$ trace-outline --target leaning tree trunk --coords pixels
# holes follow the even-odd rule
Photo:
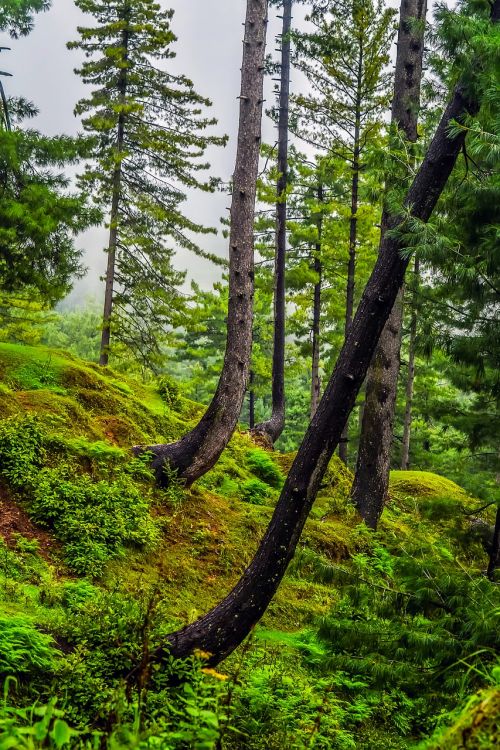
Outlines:
[[[107,267],[105,281],[105,293],[99,364],[107,367],[109,360],[109,350],[111,338],[111,330],[114,294],[116,256],[118,240],[118,229],[120,202],[122,185],[122,169],[121,164],[125,132],[125,114],[123,108],[125,103],[127,88],[127,68],[123,67],[120,73],[118,84],[119,97],[121,108],[118,119],[116,145],[114,151],[115,163],[112,181],[112,199],[109,238],[107,254]],[[124,56],[125,62],[128,56],[129,30],[125,27],[122,37],[122,43],[125,51]]]
[[[321,392],[321,382],[319,373],[320,355],[320,338],[321,304],[322,278],[323,271],[321,255],[322,245],[323,215],[321,210],[318,215],[317,224],[317,228],[318,236],[315,248],[314,261],[314,269],[316,276],[313,295],[312,345],[311,384],[311,393],[310,418],[313,418],[317,410],[319,404]],[[317,194],[318,200],[321,206],[324,197],[323,192],[323,185],[319,182]]]
[[[266,434],[274,444],[283,432],[285,424],[285,380],[284,376],[285,360],[285,286],[287,233],[286,229],[287,209],[288,159],[290,70],[291,42],[290,38],[293,0],[283,0],[283,13],[281,59],[281,74],[278,131],[278,156],[277,165],[279,174],[277,185],[276,226],[275,282],[274,297],[274,339],[272,377],[272,413],[270,419],[257,425],[255,430]]]
[[[262,616],[275,593],[293,556],[303,528],[329,463],[366,374],[380,335],[392,309],[403,280],[409,260],[401,255],[404,240],[392,234],[386,234],[374,269],[365,289],[350,330],[315,416],[309,427],[289,473],[266,533],[252,561],[237,584],[225,599],[199,620],[167,636],[163,644],[151,655],[155,661],[168,655],[183,659],[197,649],[210,653],[211,664],[218,663],[239,645]],[[422,164],[406,196],[405,206],[413,216],[423,221],[428,220],[442,192],[465,142],[465,129],[453,138],[449,136],[450,125],[456,120],[461,121],[468,113],[475,115],[480,107],[476,96],[468,95],[464,84],[459,83],[445,111]],[[394,216],[388,224],[392,228],[405,229],[405,220]],[[495,0],[492,15],[496,22],[500,16],[500,0]]]
[[[254,219],[261,136],[265,52],[268,0],[247,0],[247,8],[243,54],[238,141],[232,196],[230,228],[229,293],[226,352],[222,371],[216,392],[206,412],[196,427],[177,443],[134,448],[136,453],[150,451],[153,455],[153,466],[159,485],[167,481],[165,470],[167,464],[187,486],[208,471],[216,462],[232,436],[240,415],[246,392],[251,356],[254,283]]]
[[[401,465],[401,470],[408,470],[410,466],[410,451],[413,401],[414,392],[417,328],[418,319],[417,316],[417,300],[420,270],[420,265],[418,255],[415,259],[414,272],[414,285],[412,295],[411,311],[410,334],[408,357],[408,369],[405,393],[405,409],[403,429]]]
[[[367,378],[366,395],[355,477],[352,492],[352,498],[366,524],[371,528],[376,529],[388,491],[393,427],[399,370],[403,311],[403,294],[401,290],[398,294],[393,308],[380,338]],[[420,96],[424,43],[423,23],[426,15],[426,0],[402,0],[397,48],[394,95],[392,109],[392,125],[400,130],[411,144],[417,140],[417,125]],[[382,216],[381,245],[390,221],[390,217],[386,208]]]
[[[352,323],[354,312],[355,286],[356,257],[357,253],[357,243],[359,188],[360,162],[360,152],[362,88],[363,52],[361,48],[358,63],[358,75],[355,122],[353,160],[352,164],[351,205],[349,240],[349,254],[347,274],[345,332],[346,341]],[[339,458],[347,465],[349,435],[348,424],[347,420],[339,445]]]

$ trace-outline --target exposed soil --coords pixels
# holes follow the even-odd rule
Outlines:
[[[27,539],[39,541],[39,553],[45,560],[50,560],[52,555],[58,548],[58,543],[49,533],[34,524],[29,518],[27,514],[9,495],[5,488],[0,485],[0,538],[3,538],[9,547],[15,546],[17,535],[21,535]]]

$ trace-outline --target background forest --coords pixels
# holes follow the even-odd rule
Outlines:
[[[499,619],[500,515],[499,419],[500,1],[462,0],[451,7],[419,0],[240,0],[243,35],[237,134],[223,134],[214,105],[177,63],[176,13],[156,0],[74,0],[83,24],[68,31],[68,49],[75,58],[75,80],[85,93],[75,107],[79,135],[48,135],[35,129],[39,103],[26,100],[8,70],[21,38],[28,36],[51,0],[0,0],[0,572],[0,750],[49,748],[180,749],[491,748],[498,746],[500,705]],[[96,227],[106,237],[105,274],[101,280],[85,244]],[[229,142],[236,146],[231,180],[215,174],[209,161]],[[224,195],[228,212],[204,225],[196,208]],[[201,262],[211,265],[212,286],[193,280]],[[97,292],[81,299],[82,278]]]

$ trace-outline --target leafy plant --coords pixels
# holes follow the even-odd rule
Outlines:
[[[255,448],[247,453],[247,462],[250,469],[259,479],[276,489],[280,488],[284,480],[284,478],[279,468],[265,450]]]
[[[118,479],[94,482],[88,475],[72,476],[68,466],[57,469],[44,469],[39,473],[30,506],[30,513],[36,522],[53,528],[57,536],[65,545],[65,555],[69,565],[75,572],[86,575],[99,576],[108,558],[120,553],[124,544],[152,547],[158,540],[158,529],[150,514],[150,502],[142,487],[137,486],[128,476],[121,474]]]
[[[15,489],[22,489],[32,481],[37,471],[42,465],[45,454],[43,444],[44,437],[38,420],[33,415],[25,415],[21,417],[14,417],[0,422],[0,475]]]
[[[264,505],[269,497],[270,493],[269,486],[258,479],[249,479],[241,485],[241,489],[242,499],[254,505]]]

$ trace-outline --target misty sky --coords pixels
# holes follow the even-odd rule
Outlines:
[[[224,149],[213,149],[208,153],[212,166],[211,173],[228,181],[234,168],[235,144],[238,116],[238,100],[245,0],[161,0],[162,6],[176,9],[172,27],[179,40],[176,46],[177,58],[172,64],[192,79],[198,92],[213,101],[212,113],[219,119],[219,132],[230,134],[229,145]],[[9,71],[15,77],[5,80],[8,95],[21,95],[33,101],[41,111],[34,125],[46,134],[74,134],[81,130],[80,122],[72,115],[75,104],[85,93],[86,88],[72,70],[79,62],[79,52],[66,50],[66,42],[77,38],[77,24],[92,25],[93,19],[82,15],[75,7],[72,0],[53,0],[51,10],[37,17],[34,31],[25,39],[11,40],[0,34],[0,43],[11,47],[11,52],[1,52],[0,69]],[[102,228],[89,231],[78,242],[85,250],[85,261],[89,269],[88,277],[76,286],[72,301],[82,301],[91,294],[99,294],[99,276],[104,272],[106,231]],[[218,226],[220,217],[227,215],[230,197],[224,194],[198,194],[189,196],[185,209],[190,217],[206,225]],[[176,258],[177,267],[188,270],[189,276],[207,287],[221,273],[211,264],[181,249]],[[276,18],[277,9],[272,7],[267,48],[270,52],[276,47],[275,39],[280,27],[280,20]],[[221,236],[204,240],[207,249],[227,257],[227,242]],[[276,139],[272,123],[265,117],[263,128],[264,141],[273,143]],[[296,7],[294,13],[294,25],[303,25],[304,9]],[[272,83],[267,81],[266,107],[273,102]],[[390,5],[396,5],[395,0],[389,0]]]

